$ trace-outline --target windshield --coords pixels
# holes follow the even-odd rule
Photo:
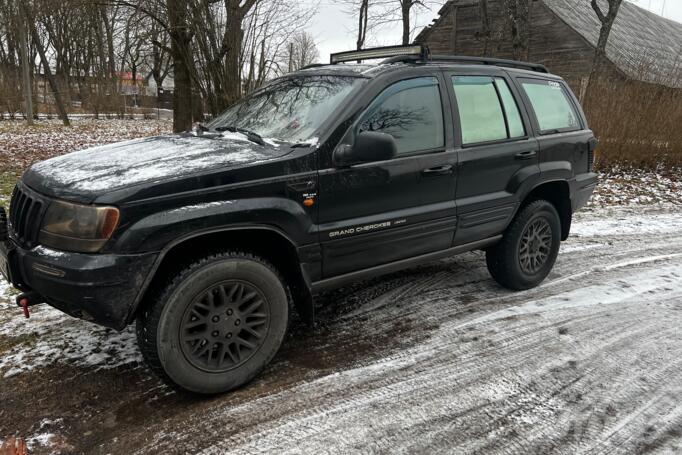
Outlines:
[[[248,130],[264,138],[286,142],[297,143],[309,141],[313,134],[346,97],[352,89],[362,82],[362,78],[338,76],[301,76],[277,80],[262,90],[254,93],[228,109],[206,126],[211,129],[225,129],[232,128]]]

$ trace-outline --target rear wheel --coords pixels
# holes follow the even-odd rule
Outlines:
[[[229,252],[206,257],[186,267],[156,293],[158,297],[138,316],[137,327],[138,343],[147,362],[161,377],[184,389],[198,393],[219,393],[233,389],[253,379],[272,359],[280,347],[287,328],[288,316],[288,298],[285,286],[276,269],[263,259],[246,253]]]
[[[503,286],[515,290],[522,290],[534,287],[541,283],[549,273],[553,267],[559,251],[561,238],[561,224],[559,216],[555,208],[550,202],[543,200],[537,200],[527,205],[519,212],[510,225],[499,243],[487,251],[486,258],[488,269],[494,279]]]

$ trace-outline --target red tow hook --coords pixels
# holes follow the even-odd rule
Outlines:
[[[27,298],[23,298],[19,300],[19,305],[22,307],[25,318],[30,318],[29,304],[29,300]]]
[[[16,304],[22,308],[25,318],[29,318],[30,314],[29,307],[40,303],[44,300],[37,293],[29,291],[21,294],[16,297]]]

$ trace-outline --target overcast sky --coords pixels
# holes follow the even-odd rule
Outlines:
[[[320,0],[320,8],[318,14],[311,20],[310,31],[316,40],[320,54],[320,62],[327,62],[331,52],[355,49],[355,32],[356,20],[344,11],[344,6],[333,0]],[[659,14],[663,12],[664,16],[682,23],[682,0],[630,0],[638,5]],[[372,37],[367,45],[385,45],[400,44],[402,32],[401,25],[397,22],[395,25],[385,27]],[[416,23],[418,30],[429,23],[437,16],[437,12],[445,1],[435,2],[431,10],[422,10],[418,12]],[[316,0],[302,0],[302,3],[316,3]],[[579,1],[590,1],[588,0],[575,0]]]

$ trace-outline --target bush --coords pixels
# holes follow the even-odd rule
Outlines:
[[[682,166],[682,89],[675,89],[663,86],[628,80],[597,79],[592,82],[583,105],[591,127],[600,141],[597,151],[595,165],[600,170],[608,170],[618,166],[645,169],[673,168]]]

